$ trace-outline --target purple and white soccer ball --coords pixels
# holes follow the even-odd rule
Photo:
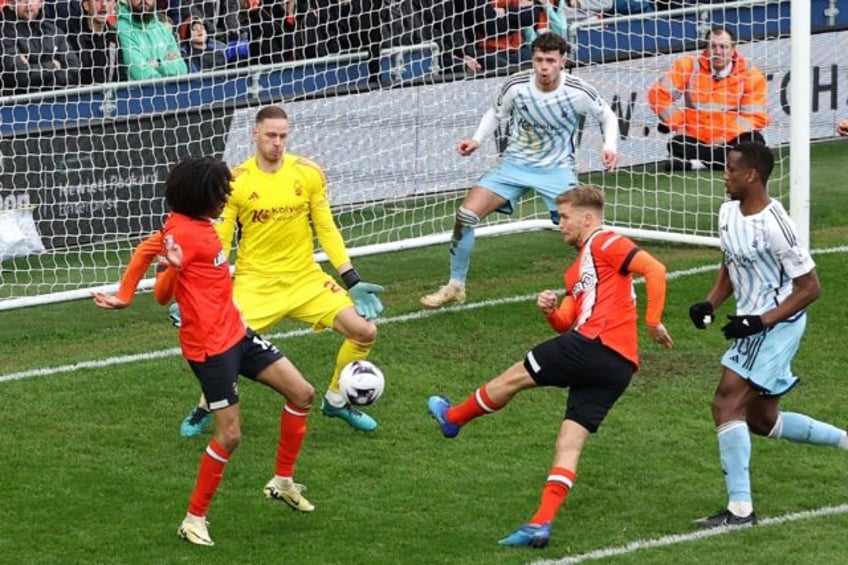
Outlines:
[[[351,405],[364,406],[370,405],[377,401],[384,392],[385,380],[383,373],[376,365],[368,361],[361,360],[351,362],[342,369],[339,379],[339,391]]]

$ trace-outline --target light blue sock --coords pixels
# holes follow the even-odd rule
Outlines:
[[[830,424],[816,420],[803,414],[788,412],[780,412],[774,428],[770,433],[769,437],[780,438],[799,443],[840,447],[846,432]]]
[[[717,428],[717,432],[721,463],[725,478],[729,501],[734,502],[751,502],[752,498],[750,485],[749,464],[751,453],[751,442],[747,424],[741,420],[732,420],[721,425]]]
[[[460,226],[458,229],[459,235],[458,239],[456,231],[451,242],[450,273],[451,280],[465,282],[469,271],[471,257],[475,244],[475,231],[473,227],[467,226]]]

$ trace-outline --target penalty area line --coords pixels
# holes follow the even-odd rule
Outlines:
[[[112,366],[145,361],[181,355],[178,347],[161,350],[96,360],[88,360],[66,365],[26,370],[0,375],[0,383],[30,378],[76,372],[81,370],[102,368]],[[532,300],[537,299],[534,293],[455,306],[434,310],[424,310],[377,320],[378,325],[410,321],[434,316]],[[711,264],[667,273],[667,281],[683,277],[718,270],[719,264]],[[315,334],[310,328],[270,334],[265,336],[270,339],[281,339]],[[810,254],[848,253],[848,246],[838,246],[829,248],[813,250]],[[636,279],[635,284],[643,284],[643,279]]]
[[[641,550],[665,547],[678,544],[698,541],[750,528],[730,527],[721,527],[707,530],[700,530],[686,534],[674,534],[656,538],[635,541],[621,546],[600,549],[581,554],[556,559],[534,560],[529,565],[572,565],[590,561],[625,555]],[[780,525],[792,522],[813,519],[825,516],[848,513],[848,504],[832,505],[813,510],[790,513],[779,516],[760,519],[757,525],[752,527],[757,528]]]
[[[27,370],[0,375],[0,383],[38,377],[69,373],[90,369],[97,369],[113,366],[178,356],[182,353],[178,347],[129,355],[117,356],[96,360],[87,360],[65,365]],[[377,325],[407,322],[442,315],[535,300],[536,294],[518,295],[432,310],[423,310],[376,320]],[[270,339],[283,339],[313,335],[318,335],[309,328],[273,333],[264,336]],[[708,265],[674,272],[666,274],[668,280],[709,271],[716,270],[719,265]],[[636,284],[644,282],[637,279]]]

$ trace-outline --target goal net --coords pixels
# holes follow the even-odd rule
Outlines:
[[[160,187],[172,163],[187,155],[216,155],[233,166],[252,155],[251,130],[256,111],[265,104],[282,104],[290,115],[294,129],[287,150],[313,159],[324,167],[337,220],[353,256],[448,241],[458,201],[497,157],[500,139],[490,139],[470,158],[456,154],[456,140],[471,135],[508,75],[529,66],[529,59],[487,57],[482,39],[504,32],[520,45],[548,8],[539,1],[530,26],[511,12],[513,2],[493,2],[499,8],[477,13],[449,10],[461,3],[432,0],[329,2],[284,2],[266,14],[245,7],[236,14],[236,31],[227,25],[229,14],[171,14],[176,45],[183,48],[184,71],[170,76],[134,77],[132,68],[119,64],[109,82],[48,87],[15,81],[4,66],[0,129],[0,309],[85,297],[94,288],[114,289],[134,245],[161,226],[166,209]],[[569,71],[594,85],[619,116],[621,167],[614,173],[602,173],[600,126],[589,119],[581,127],[576,158],[580,180],[603,186],[608,202],[607,223],[633,235],[698,244],[715,244],[717,208],[725,196],[721,171],[666,170],[668,134],[660,133],[645,93],[679,55],[697,54],[711,25],[725,26],[737,35],[738,51],[767,76],[770,124],[763,132],[767,143],[778,150],[779,164],[770,186],[774,196],[788,197],[788,161],[782,148],[790,141],[787,93],[790,51],[788,2],[739,1],[627,15],[569,12],[565,32],[573,47]],[[527,197],[510,216],[492,214],[480,229],[481,235],[553,227],[548,212],[536,197]],[[190,46],[198,19],[216,41],[220,66],[205,69]],[[40,29],[70,38],[86,22],[85,14],[61,13],[59,2]],[[845,74],[831,32],[813,44],[813,64]],[[811,123],[815,137],[832,136],[835,111],[822,107]],[[129,44],[120,18],[135,18],[127,5],[119,5],[117,20],[121,50]],[[23,16],[12,14],[21,0],[7,0],[3,25]],[[547,25],[554,30],[557,15],[552,13]]]

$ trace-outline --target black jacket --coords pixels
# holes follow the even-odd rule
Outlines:
[[[84,85],[108,83],[125,80],[125,73],[121,62],[117,32],[114,28],[108,26],[103,33],[95,34],[89,28],[87,21],[84,16],[79,18],[74,18],[69,23],[68,42],[70,49],[77,53],[80,63],[80,83]]]
[[[79,71],[80,63],[76,54],[69,49],[65,36],[53,23],[40,18],[33,20],[19,20],[14,10],[7,6],[3,11],[3,18],[0,22],[0,37],[2,37],[2,56],[0,80],[4,94],[19,94],[37,91],[76,86],[79,82]],[[54,60],[60,64],[60,68],[55,68]]]

